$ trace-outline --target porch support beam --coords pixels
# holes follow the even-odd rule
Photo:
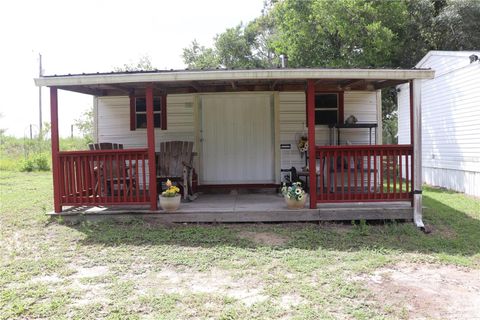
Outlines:
[[[147,121],[147,138],[148,154],[149,176],[149,184],[150,202],[151,210],[157,210],[157,197],[156,174],[155,147],[154,109],[153,102],[153,85],[146,86],[146,99]]]
[[[59,137],[58,114],[58,89],[55,87],[50,87],[50,102],[51,124],[51,139],[52,161],[53,188],[54,196],[54,209],[55,213],[59,213],[63,210],[60,201],[60,191],[59,158]]]
[[[413,99],[413,129],[411,132],[413,135],[413,153],[414,157],[413,162],[414,167],[413,172],[413,208],[414,222],[416,226],[425,231],[425,227],[422,218],[422,136],[421,127],[422,123],[421,112],[421,80],[415,79],[410,83],[412,88],[410,92]]]
[[[308,142],[309,146],[308,150],[309,158],[309,178],[310,184],[309,188],[310,196],[310,208],[314,210],[317,206],[317,188],[316,184],[317,180],[316,171],[316,156],[315,151],[316,147],[315,138],[315,80],[307,80],[307,103],[308,125]]]

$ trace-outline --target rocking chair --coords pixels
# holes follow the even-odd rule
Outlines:
[[[162,182],[169,180],[178,183],[182,190],[184,199],[194,200],[196,197],[193,192],[192,187],[192,178],[194,173],[193,162],[193,157],[195,153],[193,151],[193,142],[181,141],[160,142],[160,152],[158,152],[156,161],[157,167],[157,190],[161,191]]]

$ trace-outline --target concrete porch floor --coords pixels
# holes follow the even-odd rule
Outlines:
[[[173,213],[167,213],[162,210],[152,211],[146,206],[121,206],[99,207],[76,207],[64,208],[63,213],[57,214],[52,212],[48,213],[52,218],[61,216],[65,220],[103,220],[107,219],[124,220],[135,218],[155,218],[158,222],[171,223],[208,223],[217,222],[221,223],[246,222],[290,222],[313,221],[352,220],[404,219],[411,220],[413,216],[412,208],[409,202],[363,202],[318,204],[318,209],[311,209],[307,208],[295,210],[287,209],[283,197],[273,193],[242,193],[238,194],[200,194],[196,200],[191,202],[182,202],[179,210]]]

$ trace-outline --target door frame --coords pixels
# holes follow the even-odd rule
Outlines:
[[[270,95],[270,105],[273,110],[272,118],[273,134],[273,148],[274,184],[248,184],[248,187],[271,187],[280,185],[281,178],[280,165],[280,130],[279,126],[280,112],[279,96],[278,91],[260,91],[256,92],[242,92],[208,93],[194,94],[194,101],[193,109],[194,123],[195,151],[197,155],[197,161],[195,164],[199,171],[198,176],[199,186],[201,183],[203,172],[203,147],[201,139],[202,117],[203,117],[202,110],[202,97],[214,95],[261,95]],[[208,185],[214,187],[242,186],[242,184],[222,185]]]

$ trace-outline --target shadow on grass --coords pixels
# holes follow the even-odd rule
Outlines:
[[[424,197],[424,220],[434,231],[430,234],[425,234],[420,231],[410,222],[382,221],[352,224],[351,222],[314,224],[310,223],[264,224],[228,224],[210,225],[206,224],[168,225],[168,226],[157,224],[153,220],[133,220],[127,223],[109,222],[87,223],[71,226],[87,236],[81,243],[85,245],[101,244],[107,246],[129,245],[138,246],[154,246],[169,245],[206,248],[221,247],[249,248],[270,247],[275,250],[288,250],[293,248],[307,250],[321,249],[343,251],[372,250],[398,250],[403,252],[436,253],[469,257],[480,253],[480,202],[472,200],[471,210],[459,210],[437,199],[445,194],[456,195],[443,190],[429,189],[428,195]],[[272,233],[287,239],[284,245],[272,246],[239,237],[241,231]],[[460,204],[455,207],[462,207],[460,195]]]

